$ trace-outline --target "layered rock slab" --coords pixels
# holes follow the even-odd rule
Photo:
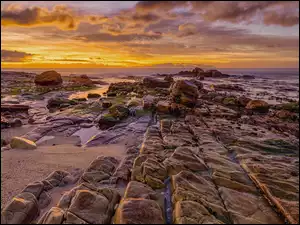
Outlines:
[[[38,223],[41,224],[63,223],[98,224],[105,224],[110,223],[111,219],[113,215],[115,206],[120,200],[120,196],[118,192],[112,189],[106,188],[99,188],[99,189],[92,185],[86,184],[82,184],[65,193],[60,200],[56,207],[52,208],[42,216]]]
[[[120,203],[119,207],[117,208],[115,217],[114,222],[116,224],[164,224],[164,219],[162,209],[157,200],[156,193],[148,186],[139,182],[131,181],[128,185],[124,197]]]

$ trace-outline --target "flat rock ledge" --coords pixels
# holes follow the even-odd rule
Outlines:
[[[237,127],[230,126],[232,117],[224,118],[208,118],[204,121],[202,116],[188,115],[181,118],[167,118],[160,116],[157,123],[149,126],[146,131],[140,147],[131,147],[127,149],[127,156],[121,161],[113,157],[100,156],[93,161],[85,171],[77,170],[72,173],[64,171],[54,171],[44,180],[30,184],[18,195],[14,197],[2,211],[1,223],[6,224],[36,223],[41,224],[73,224],[162,224],[167,223],[184,224],[188,223],[199,224],[282,224],[286,223],[297,224],[299,216],[299,161],[292,146],[285,148],[277,145],[286,146],[286,140],[275,141],[270,139],[268,130],[262,130],[260,138],[251,138],[249,135],[253,130],[251,125]],[[40,216],[40,211],[50,205],[51,197],[48,193],[52,188],[73,184],[77,185],[65,193],[56,205]]]

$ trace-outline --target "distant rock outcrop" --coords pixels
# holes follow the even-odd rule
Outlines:
[[[193,69],[192,72],[196,74],[203,72],[204,72],[204,70],[200,68],[197,67]]]
[[[69,83],[70,82],[74,85],[92,86],[94,85],[94,82],[86,75],[70,75],[69,79]]]
[[[163,88],[167,88],[170,87],[171,83],[171,82],[164,80],[153,77],[146,77],[143,79],[143,83],[146,87],[153,88],[159,87]]]
[[[62,84],[63,81],[61,75],[55,71],[47,71],[40,74],[35,77],[34,81],[36,85],[47,86],[58,85]]]

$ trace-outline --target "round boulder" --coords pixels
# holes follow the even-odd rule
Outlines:
[[[38,75],[37,74],[34,81],[36,85],[46,86],[57,85],[63,84],[62,83],[63,81],[61,75],[55,71],[47,71],[42,73]]]

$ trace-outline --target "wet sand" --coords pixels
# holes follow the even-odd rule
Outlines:
[[[122,145],[110,145],[85,148],[78,147],[71,143],[52,146],[53,142],[48,142],[49,144],[41,145],[35,150],[11,150],[2,152],[1,157],[1,209],[7,204],[10,199],[21,192],[29,183],[42,180],[55,170],[65,170],[69,172],[73,169],[77,168],[86,169],[90,163],[100,155],[111,156],[115,157],[121,160],[126,154],[125,153],[126,148]]]
[[[1,130],[1,137],[6,140],[9,141],[10,141],[12,137],[17,136],[21,136],[27,133],[36,128],[36,125],[24,125],[20,127],[19,127],[4,129]]]

